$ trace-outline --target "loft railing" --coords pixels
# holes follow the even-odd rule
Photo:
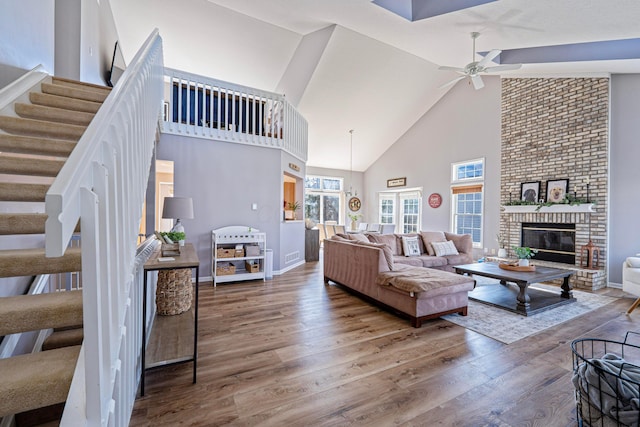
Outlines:
[[[297,110],[282,95],[173,69],[165,68],[164,87],[164,108],[162,122],[162,131],[166,133],[198,137],[281,149],[303,161],[307,161],[307,122]]]
[[[163,63],[161,39],[156,29],[146,41],[101,107],[57,177],[46,196],[46,255],[52,257],[63,255],[78,221],[81,220],[84,339],[62,420],[63,426],[128,426],[136,394],[141,365],[141,267],[146,252],[136,255],[137,238],[162,102]]]

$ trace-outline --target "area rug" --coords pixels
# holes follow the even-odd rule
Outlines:
[[[448,321],[484,335],[506,344],[510,344],[521,339],[596,309],[612,302],[616,298],[579,291],[572,290],[577,302],[557,307],[531,316],[524,316],[485,304],[469,300],[468,316],[462,316],[454,314],[441,317]],[[530,287],[545,291],[559,293],[559,288],[550,285],[536,284]],[[479,286],[492,285],[491,279],[479,278]]]

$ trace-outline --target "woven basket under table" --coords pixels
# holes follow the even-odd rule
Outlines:
[[[158,272],[158,277],[156,293],[156,298],[157,314],[162,315],[176,315],[184,312],[190,309],[192,301],[192,295],[193,289],[191,279],[191,269],[186,268],[184,269],[162,270]]]

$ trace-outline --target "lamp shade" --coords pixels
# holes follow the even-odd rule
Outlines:
[[[190,219],[194,218],[193,205],[192,198],[188,197],[165,197],[163,207],[162,218],[169,219]]]

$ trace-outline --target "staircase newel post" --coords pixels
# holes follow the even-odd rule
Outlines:
[[[98,285],[101,279],[100,255],[99,240],[97,225],[99,221],[99,201],[97,195],[84,186],[80,191],[82,243],[83,304],[85,371],[86,410],[87,425],[105,425],[102,421],[107,419],[101,404],[101,386],[108,383],[108,376],[104,376],[104,369],[110,365],[104,361],[102,329],[102,311]]]

